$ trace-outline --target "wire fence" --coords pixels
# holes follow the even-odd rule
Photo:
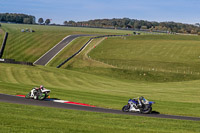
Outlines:
[[[181,68],[183,69],[177,68],[170,68],[154,67],[143,66],[145,67],[137,66],[135,66],[123,65],[112,62],[99,60],[97,59],[93,59],[99,61],[99,62],[103,62],[104,63],[115,67],[120,69],[131,70],[136,71],[140,71],[144,73],[147,72],[156,72],[169,73],[178,74],[193,75],[200,75],[200,70],[196,70],[192,68]]]

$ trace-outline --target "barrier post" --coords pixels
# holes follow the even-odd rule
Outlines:
[[[3,54],[5,47],[8,35],[8,32],[6,32],[5,35],[2,45],[0,52],[0,59],[3,55]]]

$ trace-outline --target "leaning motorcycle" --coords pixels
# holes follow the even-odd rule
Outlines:
[[[29,99],[30,98],[37,100],[43,100],[49,96],[50,90],[46,89],[37,90],[34,88],[33,88],[30,93],[25,96],[25,98]]]
[[[151,113],[152,109],[152,104],[156,103],[154,102],[146,100],[148,99],[143,98],[141,101],[141,106],[138,106],[139,103],[137,99],[129,99],[128,104],[123,107],[122,110],[124,112],[139,112],[144,114],[148,114]]]

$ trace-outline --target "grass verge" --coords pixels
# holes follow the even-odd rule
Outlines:
[[[92,132],[103,132],[101,133],[109,132],[107,133],[114,132],[135,132],[133,131],[142,132],[148,132],[153,133],[157,132],[162,133],[172,133],[176,132],[189,133],[195,133],[200,132],[200,128],[199,126],[200,122],[165,119],[154,118],[142,117],[131,116],[110,114],[91,112],[71,110],[43,107],[13,104],[0,102],[1,109],[0,112],[0,120],[1,118],[0,127],[0,132],[6,133],[9,132],[24,132],[28,133],[37,132],[47,132],[45,133],[56,132],[60,133],[63,132],[68,132],[72,133],[83,132],[87,133]]]

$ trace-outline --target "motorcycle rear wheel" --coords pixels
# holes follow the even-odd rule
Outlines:
[[[40,100],[44,100],[46,97],[46,95],[47,94],[43,93],[42,94],[38,96],[39,101]]]
[[[30,93],[26,95],[25,98],[28,99],[30,98]]]
[[[146,114],[150,114],[152,111],[152,107],[149,107],[149,108],[145,110],[141,110],[141,113]]]
[[[34,95],[34,99],[37,100],[38,98],[38,96],[36,95]]]

